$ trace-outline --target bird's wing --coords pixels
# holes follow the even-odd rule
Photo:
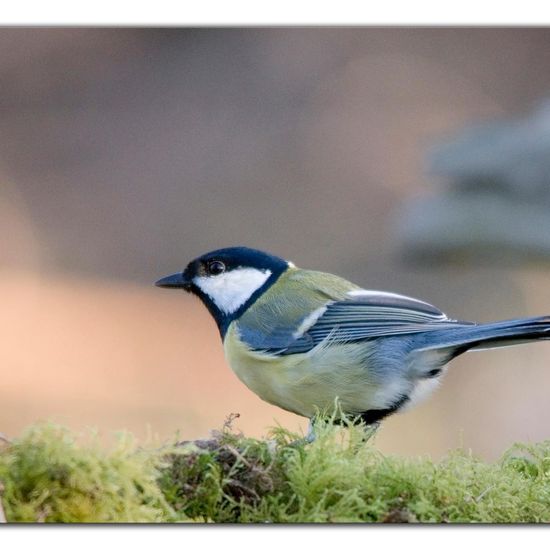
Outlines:
[[[280,355],[285,355],[308,352],[323,341],[329,343],[356,342],[378,337],[403,335],[457,327],[467,323],[458,322],[450,319],[442,312],[428,303],[401,295],[375,291],[356,290],[349,293],[347,299],[330,302],[305,319],[300,327],[291,334],[286,334],[286,342],[281,334],[274,334],[273,340],[267,339],[262,346],[262,351]]]

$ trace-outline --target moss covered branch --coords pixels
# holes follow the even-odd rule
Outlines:
[[[140,447],[129,437],[122,437],[114,448],[106,452],[94,439],[83,442],[59,426],[45,424],[32,427],[18,438],[0,445],[0,483],[3,487],[1,501],[8,522],[168,522],[189,521],[212,522],[487,522],[507,523],[550,521],[550,442],[533,445],[515,445],[498,463],[486,464],[465,451],[456,451],[438,463],[425,458],[408,459],[380,454],[370,442],[364,443],[362,427],[340,428],[322,424],[312,444],[295,444],[297,436],[282,429],[273,430],[269,439],[255,440],[233,432],[226,426],[206,440],[167,444],[161,447]]]

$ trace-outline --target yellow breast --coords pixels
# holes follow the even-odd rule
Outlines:
[[[282,356],[267,355],[250,350],[239,338],[237,325],[231,324],[224,341],[225,354],[229,364],[240,380],[263,400],[300,415],[310,417],[320,411],[332,409],[337,398],[346,413],[358,413],[375,408],[383,407],[387,397],[380,387],[371,380],[365,364],[365,357],[367,350],[364,343],[356,346],[350,345],[318,346],[307,353]]]

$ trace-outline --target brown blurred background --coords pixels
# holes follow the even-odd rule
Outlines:
[[[462,261],[425,265],[406,262],[395,229],[404,202],[433,192],[439,184],[425,166],[428,148],[467,125],[523,113],[550,93],[550,29],[359,28],[337,29],[90,29],[4,28],[0,30],[0,401],[0,431],[13,436],[30,423],[49,418],[79,429],[92,425],[105,432],[126,428],[143,437],[148,429],[165,438],[179,429],[183,438],[204,436],[232,411],[242,414],[235,427],[255,436],[277,423],[294,430],[306,427],[303,420],[260,401],[236,379],[225,363],[215,324],[197,301],[187,295],[155,289],[152,282],[209,249],[238,244],[269,250],[302,266],[338,273],[368,288],[398,291],[435,303],[452,317],[484,321],[517,316],[550,313],[549,267],[543,263],[510,267]],[[413,411],[387,420],[376,441],[383,451],[437,456],[461,444],[488,458],[497,457],[511,442],[550,439],[550,345],[540,344],[459,357],[438,393]]]

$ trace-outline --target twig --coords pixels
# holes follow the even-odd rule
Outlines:
[[[242,461],[243,464],[251,470],[258,472],[263,475],[267,474],[272,468],[274,463],[269,464],[266,468],[260,468],[256,465],[251,463],[236,449],[232,446],[226,443],[225,448],[233,454],[237,459]]]
[[[229,431],[232,429],[232,425],[234,421],[240,417],[240,413],[230,413],[226,418],[223,425],[223,430],[225,431]]]
[[[11,444],[11,440],[5,435],[1,432],[0,433],[0,441],[4,442],[8,444]]]
[[[479,503],[484,496],[491,490],[494,488],[494,485],[490,485],[485,489],[474,499],[476,503]]]
[[[46,519],[50,513],[51,511],[50,507],[47,505],[39,511],[37,517],[37,523],[45,523]]]
[[[251,465],[238,450],[228,444],[224,446],[238,459],[241,460],[243,464],[247,467],[252,469],[253,468]]]

